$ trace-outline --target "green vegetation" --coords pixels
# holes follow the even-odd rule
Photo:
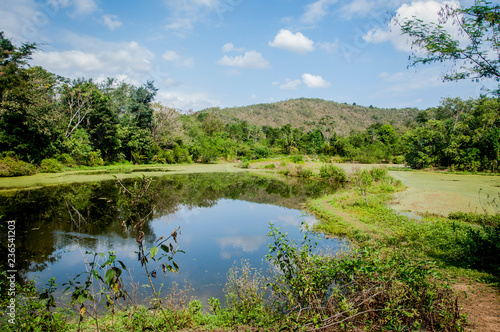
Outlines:
[[[269,172],[315,180],[304,190],[320,193],[317,184],[343,186],[340,192],[311,200],[308,207],[321,221],[315,229],[334,236],[347,236],[351,241],[350,251],[332,256],[318,253],[307,232],[301,244],[292,242],[278,229],[272,226],[269,235],[273,240],[267,260],[273,265],[269,275],[244,264],[230,270],[225,288],[226,306],[216,297],[209,300],[209,310],[204,310],[201,302],[190,297],[187,290],[174,289],[164,297],[151,281],[159,273],[175,273],[178,269],[173,256],[183,250],[177,247],[178,228],[146,249],[144,238],[154,211],[171,211],[165,202],[148,195],[152,183],[145,177],[131,186],[118,179],[114,196],[115,207],[96,204],[92,208],[108,210],[109,228],[117,222],[137,240],[137,255],[154,295],[148,308],[134,302],[121,277],[127,268],[114,253],[89,252],[85,270],[66,285],[71,297],[68,307],[55,304],[55,279],[48,280],[46,288],[36,291],[31,281],[10,283],[3,268],[0,283],[2,289],[16,289],[16,320],[10,324],[8,311],[1,311],[0,326],[2,330],[40,331],[225,329],[234,330],[243,327],[255,330],[348,330],[403,331],[426,330],[463,331],[467,322],[457,306],[457,298],[444,278],[462,276],[497,283],[500,276],[500,226],[497,196],[487,197],[487,204],[496,214],[454,213],[448,216],[424,215],[415,219],[399,214],[386,206],[393,193],[404,189],[400,183],[389,176],[386,168],[360,169],[349,175],[331,161],[353,161],[363,163],[404,163],[415,169],[444,169],[455,171],[498,173],[500,154],[500,90],[476,99],[447,98],[437,107],[419,111],[415,109],[385,110],[305,98],[231,109],[211,109],[192,114],[184,114],[154,102],[157,91],[152,81],[138,87],[111,79],[100,84],[82,78],[73,81],[26,64],[38,45],[31,43],[15,46],[0,33],[0,178],[32,175],[27,186],[59,182],[52,173],[59,173],[68,168],[81,168],[70,175],[77,179],[82,169],[90,173],[132,173],[131,164],[166,164],[215,163],[221,161],[241,161],[241,168],[251,168],[253,160],[268,160],[262,168]],[[445,6],[441,14],[442,22],[426,24],[417,17],[399,24],[418,50],[412,58],[412,65],[451,61],[460,66],[444,77],[448,80],[500,78],[499,6],[478,0],[469,9]],[[81,196],[75,193],[76,206],[43,207],[28,195],[12,193],[13,204],[2,206],[2,214],[8,217],[29,207],[46,214],[68,212],[72,221],[79,215],[78,205],[93,198],[90,190]],[[235,189],[223,181],[216,184],[200,180],[182,195],[184,204],[204,190],[208,191],[207,207],[224,189],[240,192],[253,188],[243,180]],[[455,40],[441,24],[451,20],[468,40]],[[290,187],[258,182],[268,190],[290,192]],[[0,293],[1,308],[7,308],[10,300],[5,291]],[[310,168],[309,159],[319,159],[324,164],[318,169]],[[57,190],[45,200],[61,201],[65,199]],[[155,197],[170,197],[167,189],[159,190]],[[22,265],[29,261],[27,253],[18,253]],[[154,166],[151,170],[163,172],[165,168]],[[284,156],[279,163],[269,158]]]

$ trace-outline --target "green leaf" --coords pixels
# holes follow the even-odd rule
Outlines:
[[[116,275],[116,271],[113,269],[109,269],[106,273],[105,278],[105,282],[108,284],[112,283],[111,282],[115,276]]]
[[[159,250],[158,247],[154,246],[156,247],[152,247],[150,250],[150,257],[153,258],[155,257]]]

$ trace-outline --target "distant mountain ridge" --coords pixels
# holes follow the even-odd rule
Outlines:
[[[405,126],[408,121],[414,121],[419,110],[415,108],[391,109],[386,109],[345,104],[320,99],[300,98],[271,103],[259,104],[241,107],[219,108],[208,108],[195,113],[194,115],[205,113],[212,113],[223,122],[229,124],[244,121],[259,126],[280,127],[289,123],[294,127],[301,128],[306,131],[312,130],[318,125],[322,118],[328,117],[326,121],[334,121],[335,132],[340,135],[348,135],[352,130],[361,131],[376,123],[390,124],[395,127]]]

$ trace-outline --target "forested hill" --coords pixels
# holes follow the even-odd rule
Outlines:
[[[394,126],[401,126],[410,121],[414,121],[419,111],[415,108],[393,109],[386,109],[345,104],[319,99],[300,98],[272,103],[252,105],[243,107],[221,108],[210,108],[200,111],[194,114],[212,113],[225,123],[233,123],[243,121],[259,126],[281,127],[286,124],[309,131],[315,128],[322,122],[334,122],[335,132],[340,135],[348,135],[352,130],[363,131],[371,125],[377,123],[390,124]]]

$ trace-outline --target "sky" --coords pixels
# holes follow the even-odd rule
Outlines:
[[[388,0],[109,0],[0,0],[0,30],[17,45],[26,42],[36,42],[39,48],[29,65],[39,65],[51,72],[73,79],[81,77],[100,81],[110,77],[138,86],[152,80],[158,89],[156,101],[184,112],[195,111],[210,107],[230,107],[272,102],[298,98],[318,98],[344,103],[390,108],[415,107],[422,109],[437,106],[444,97],[478,97],[490,82],[443,82],[443,75],[453,67],[450,63],[410,67],[411,43],[403,37],[391,19],[395,14],[404,17],[417,16],[427,21],[437,22],[437,12],[443,3],[467,7],[473,4],[473,0],[430,0],[412,1]]]

